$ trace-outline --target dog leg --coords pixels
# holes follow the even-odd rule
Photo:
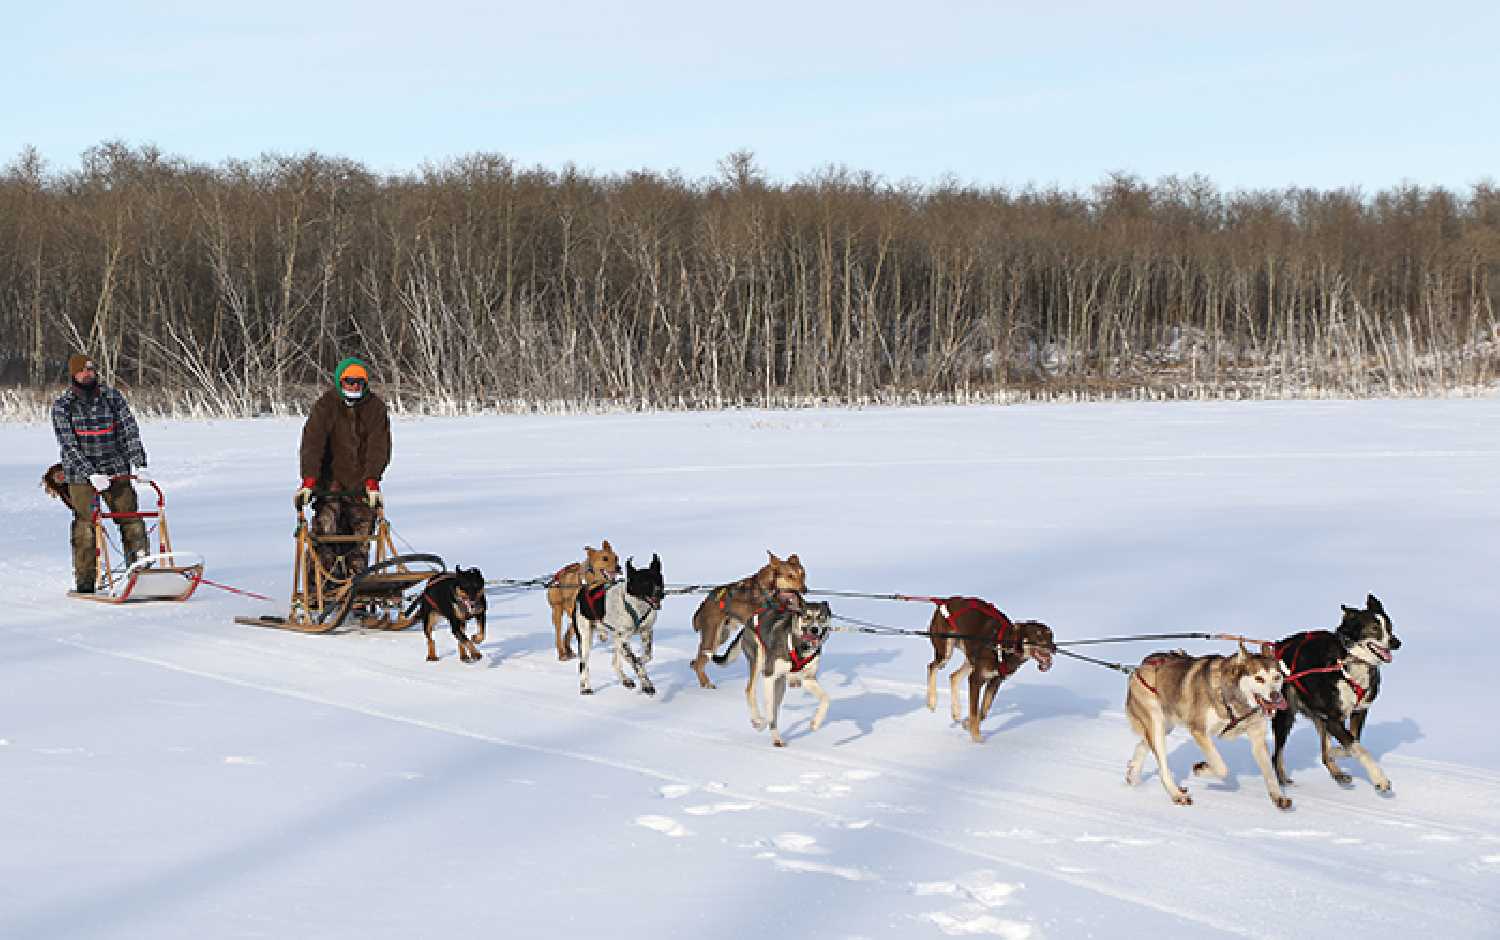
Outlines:
[[[580,694],[588,695],[594,693],[591,687],[589,663],[593,636],[592,624],[588,624],[578,632],[580,646],[579,651],[579,666]]]
[[[631,648],[628,642],[622,642],[621,646],[624,655],[635,673],[642,692],[647,695],[655,695],[655,689],[645,670],[643,661],[635,653]],[[633,683],[626,686],[633,687]]]
[[[1269,797],[1277,808],[1287,810],[1292,808],[1292,800],[1284,795],[1278,783],[1268,752],[1263,729],[1252,728],[1249,733],[1253,756],[1261,772],[1266,785]]]
[[[612,665],[622,686],[628,689],[634,689],[636,685],[635,680],[627,677],[622,669],[622,661],[627,653],[624,631],[611,631],[614,641],[613,646]]]
[[[1192,736],[1208,760],[1196,762],[1193,768],[1193,775],[1198,776],[1212,775],[1222,780],[1227,778],[1229,774],[1229,768],[1218,751],[1212,738],[1200,731],[1193,731]]]
[[[576,617],[568,611],[568,606],[559,598],[552,606],[551,613],[554,627],[557,657],[559,661],[566,661],[573,656],[571,647],[570,636],[576,633]],[[565,631],[564,624],[565,616],[569,621],[569,625]],[[548,602],[553,602],[550,596]]]
[[[1276,711],[1272,719],[1272,728],[1275,745],[1273,763],[1279,785],[1289,786],[1294,783],[1286,773],[1284,766],[1284,753],[1285,745],[1296,718],[1297,701],[1293,697],[1297,693],[1290,692],[1286,709]]]
[[[982,743],[980,728],[981,722],[988,714],[1001,682],[1000,676],[995,676],[986,680],[979,677],[979,673],[975,672],[970,679],[970,726],[971,740],[975,743]]]
[[[787,685],[787,680],[785,676],[778,675],[771,683],[772,689],[772,697],[770,709],[769,729],[771,733],[772,742],[775,747],[785,747],[785,742],[780,736],[778,727],[779,713],[784,697]]]
[[[1328,730],[1364,768],[1376,790],[1383,793],[1388,792],[1391,788],[1391,783],[1367,749],[1351,735],[1341,722],[1333,721],[1327,723]],[[1349,777],[1345,775],[1346,782]]]
[[[1347,787],[1352,785],[1352,777],[1337,764],[1331,752],[1329,741],[1329,730],[1328,725],[1323,719],[1313,716],[1312,720],[1319,733],[1320,743],[1320,754],[1324,765],[1335,781],[1341,786]]]
[[[935,712],[937,701],[937,677],[941,669],[947,665],[952,653],[952,646],[948,645],[946,649],[938,649],[939,644],[944,642],[940,639],[934,639],[935,652],[933,661],[927,666],[927,707],[930,712]]]
[[[483,610],[474,615],[474,621],[477,626],[477,633],[473,636],[472,641],[476,646],[476,656],[478,655],[477,646],[485,641],[486,633],[486,614]]]
[[[1363,727],[1368,713],[1367,708],[1353,712],[1349,717],[1348,722],[1349,730],[1353,738],[1357,741],[1361,740]],[[1355,757],[1347,747],[1341,745],[1333,749],[1332,753],[1335,758]]]
[[[476,650],[472,651],[462,622],[455,619],[449,619],[450,630],[457,643],[461,661],[465,663],[471,662],[478,658]]]
[[[810,730],[817,731],[823,724],[830,706],[831,699],[813,674],[802,678],[801,684],[808,692],[817,698],[818,704],[810,724]]]
[[[951,717],[955,723],[962,723],[960,683],[967,679],[972,671],[972,665],[965,658],[964,665],[950,675]]]
[[[1160,717],[1153,714],[1149,730],[1150,746],[1158,764],[1159,776],[1164,788],[1173,802],[1179,805],[1192,805],[1192,800],[1186,790],[1178,786],[1173,778],[1166,760],[1165,729]]]
[[[1126,774],[1126,781],[1129,786],[1136,786],[1141,780],[1141,770],[1145,757],[1151,748],[1143,736],[1137,743],[1132,756],[1127,763]]]
[[[436,613],[430,609],[423,614],[423,627],[428,649],[426,660],[429,662],[437,662],[439,657],[436,652],[432,629]]]
[[[762,651],[758,642],[754,649],[747,651],[749,663],[749,674],[746,689],[746,697],[752,726],[756,731],[763,730],[766,726],[766,722],[760,711],[758,689],[761,671],[761,661]]]

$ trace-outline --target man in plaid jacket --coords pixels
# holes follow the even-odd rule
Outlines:
[[[97,581],[97,554],[92,516],[93,498],[96,492],[114,513],[138,512],[137,494],[129,481],[112,478],[131,474],[132,464],[136,478],[147,482],[147,459],[136,422],[122,393],[99,382],[96,364],[84,354],[74,354],[69,360],[70,387],[53,403],[52,422],[59,447],[73,517],[71,541],[77,593],[94,593]],[[115,519],[120,530],[126,561],[132,562],[148,554],[148,540],[142,519]]]

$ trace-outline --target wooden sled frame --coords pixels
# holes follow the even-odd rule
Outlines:
[[[131,602],[184,602],[192,596],[203,580],[204,560],[195,554],[174,552],[169,534],[163,490],[153,479],[148,482],[156,495],[157,507],[155,511],[120,512],[106,511],[101,506],[101,496],[96,491],[92,498],[92,520],[95,535],[97,580],[95,594],[68,593],[70,597],[103,603],[120,604]],[[128,519],[156,520],[157,552],[138,562],[114,568],[104,521]],[[111,481],[141,482],[138,477],[130,474],[112,476]],[[143,579],[148,585],[142,588]]]
[[[371,534],[315,536],[303,511],[299,509],[294,533],[295,549],[291,600],[287,616],[235,617],[236,623],[318,634],[334,632],[344,625],[357,606],[362,609],[356,618],[363,629],[403,630],[414,621],[401,614],[405,590],[444,570],[442,557],[425,553],[396,554],[389,525],[382,509],[377,509]],[[356,577],[338,577],[324,568],[316,554],[318,545],[365,544],[374,554],[366,570]]]

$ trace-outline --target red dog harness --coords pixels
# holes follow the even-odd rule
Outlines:
[[[990,603],[981,599],[972,597],[954,598],[961,603],[957,610],[950,610],[945,600],[933,598],[931,599],[948,624],[951,632],[955,634],[960,633],[955,617],[970,611],[976,611],[998,623],[994,643],[999,651],[1000,677],[1004,679],[1014,672],[1014,669],[1007,669],[1004,655],[1006,637],[1014,626],[1009,618]]]
[[[1288,667],[1292,672],[1286,679],[1305,695],[1309,695],[1301,681],[1302,677],[1309,675],[1336,672],[1341,674],[1341,678],[1354,690],[1356,696],[1355,707],[1359,705],[1368,692],[1347,673],[1342,661],[1330,666],[1305,668],[1299,671],[1297,667],[1297,661],[1307,640],[1316,633],[1324,633],[1328,631],[1305,631],[1293,638],[1296,644],[1292,651],[1291,661]],[[1276,655],[1280,659],[1281,649],[1294,641],[1290,640],[1275,645]]]
[[[786,612],[790,607],[781,600],[779,594],[769,595],[761,608],[752,616],[749,624],[762,648],[766,649],[766,645],[760,629],[762,615],[774,611],[777,615]],[[796,643],[792,642],[788,651],[792,673],[799,672],[821,653],[821,647],[811,655],[804,657],[798,654]],[[724,601],[721,595],[720,603],[723,608]]]

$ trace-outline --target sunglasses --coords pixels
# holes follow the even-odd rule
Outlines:
[[[367,383],[365,378],[346,378],[342,379],[342,385],[346,387],[355,388],[362,387]]]

